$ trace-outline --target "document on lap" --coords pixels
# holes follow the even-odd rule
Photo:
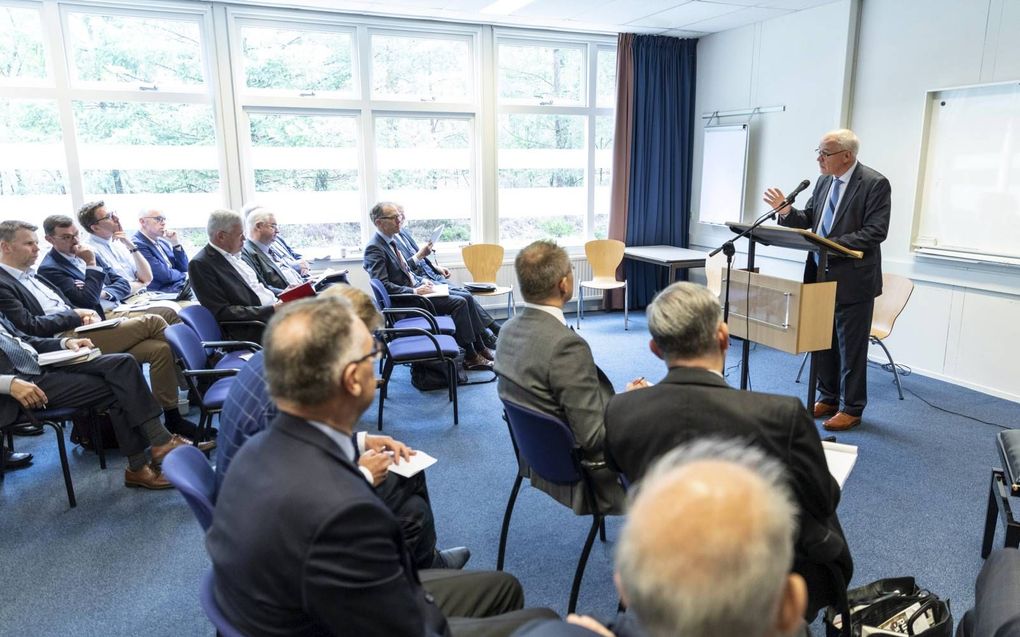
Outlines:
[[[124,319],[122,318],[115,318],[80,326],[74,329],[75,333],[83,333],[96,330],[115,327],[121,323]]]
[[[399,464],[391,464],[388,468],[389,471],[406,478],[410,478],[436,463],[437,459],[422,451],[416,449],[416,453],[408,460],[403,458]]]
[[[432,291],[422,296],[429,297],[449,297],[449,284],[432,284]]]
[[[50,352],[42,353],[38,355],[38,362],[41,367],[51,366],[52,367],[58,367],[76,364],[92,360],[102,355],[100,348],[81,348],[77,350],[61,350]]]

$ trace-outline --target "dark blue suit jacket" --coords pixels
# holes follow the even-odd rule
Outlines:
[[[412,236],[408,232],[402,231],[398,235],[411,247],[410,252],[405,248],[401,250],[405,257],[409,266],[416,274],[440,283],[448,283],[447,278],[443,276],[436,265],[435,265],[427,258],[422,259],[416,263],[412,259],[413,255],[417,253],[420,248]],[[400,241],[397,242],[398,247],[404,248]]]
[[[864,253],[861,260],[831,256],[825,280],[837,282],[836,300],[840,305],[867,301],[880,295],[882,290],[881,252],[880,245],[886,238],[890,219],[891,189],[888,180],[878,172],[858,162],[845,190],[828,238],[838,244]],[[780,225],[811,230],[820,234],[820,223],[833,177],[823,176],[817,180],[812,195],[803,210],[793,209],[778,221]],[[805,269],[804,282],[816,282],[816,264],[809,253]]]
[[[4,317],[0,315],[0,321],[7,332],[27,343],[39,353],[55,351],[62,349],[61,344],[62,339],[56,338],[39,338],[24,333]],[[0,396],[0,427],[14,422],[21,410],[20,404],[11,396]],[[15,368],[4,353],[0,350],[0,375],[19,375]]]
[[[75,311],[68,310],[47,316],[35,296],[5,270],[0,267],[0,313],[19,329],[27,334],[40,337],[50,337],[82,325],[82,320]],[[52,282],[37,274],[37,280],[51,289],[69,305],[73,304]]]
[[[219,493],[213,523],[205,540],[216,578],[215,597],[225,616],[244,634],[429,636],[449,634],[445,618],[423,590],[404,543],[400,525],[351,460],[346,457],[334,441],[299,418],[282,412],[267,430],[250,438],[236,454]]]
[[[172,246],[165,238],[157,237],[155,245],[138,230],[133,237],[134,244],[149,264],[152,271],[153,278],[146,288],[153,291],[168,292],[179,292],[184,286],[187,280],[188,265],[189,261],[183,246]],[[172,267],[167,264],[157,251],[162,252],[171,263]]]
[[[390,246],[377,231],[366,246],[363,257],[363,266],[371,278],[380,280],[390,294],[414,294],[415,288],[408,284],[408,276],[400,266],[400,262]],[[415,282],[420,281],[420,276],[414,275]],[[397,242],[398,250],[401,243]]]
[[[103,271],[87,270],[84,276],[72,262],[55,249],[51,249],[40,265],[39,272],[59,288],[75,307],[92,309],[104,316],[104,307],[111,310],[132,294],[130,282],[113,271],[100,255],[96,254],[96,263]],[[101,299],[101,294],[104,290],[114,299],[110,300]],[[80,288],[75,282],[83,283]]]

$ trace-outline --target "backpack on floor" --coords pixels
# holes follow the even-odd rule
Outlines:
[[[90,450],[96,450],[95,441],[92,440],[93,431],[92,424],[94,422],[102,441],[103,449],[116,449],[120,447],[116,438],[110,416],[106,413],[92,414],[78,413],[72,419],[73,424],[70,437],[72,443]]]
[[[448,388],[447,364],[436,361],[411,363],[410,368],[411,382],[414,387],[421,391],[430,391]],[[467,374],[463,367],[463,354],[456,359],[457,379],[458,386],[469,383]]]

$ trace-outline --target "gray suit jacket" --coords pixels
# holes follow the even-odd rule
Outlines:
[[[262,284],[277,294],[286,289],[289,285],[284,275],[276,264],[250,239],[246,239],[242,248],[241,257],[255,272]]]
[[[498,392],[501,399],[556,417],[569,425],[586,458],[593,461],[603,461],[605,439],[604,416],[605,409],[614,392],[611,382],[596,365],[587,342],[546,312],[526,307],[521,313],[507,321],[500,331],[495,367],[498,377]],[[596,471],[595,480],[596,496],[604,506],[615,512],[621,511],[625,495],[613,471]],[[579,514],[584,512],[583,489],[551,484],[533,475],[530,482]]]

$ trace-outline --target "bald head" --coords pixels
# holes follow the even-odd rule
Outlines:
[[[797,515],[779,464],[757,450],[737,442],[699,441],[669,453],[646,475],[631,506],[619,544],[617,566],[622,591],[650,635],[696,637],[729,634],[757,637],[779,635],[798,625],[806,596],[800,576],[790,576]],[[786,600],[793,577],[798,580],[801,600]]]

